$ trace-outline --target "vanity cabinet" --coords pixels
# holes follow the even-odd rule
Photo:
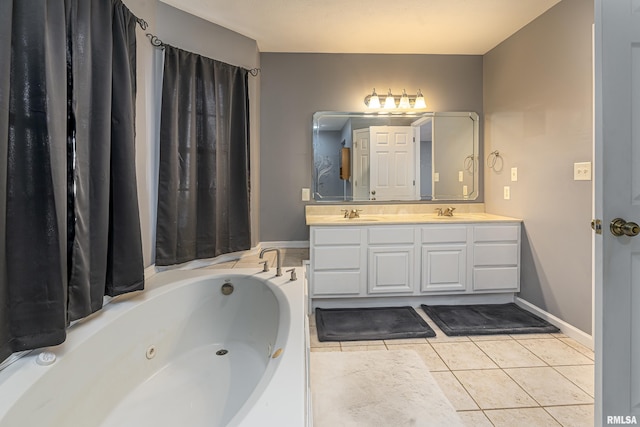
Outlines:
[[[415,227],[403,227],[381,226],[379,227],[368,227],[368,270],[367,293],[372,295],[381,294],[412,294],[415,286],[414,270],[415,234]]]
[[[311,260],[310,277],[310,298],[406,297],[502,293],[519,291],[520,281],[520,222],[486,223],[431,224],[311,226],[310,249]]]
[[[421,227],[421,293],[448,292],[460,293],[467,290],[468,280],[467,250],[468,230],[467,225],[445,226],[434,225]]]
[[[362,249],[365,245],[366,228],[362,227],[312,227],[310,253],[312,261],[311,286],[311,294],[315,296],[358,296],[366,283],[366,262],[362,256]]]
[[[519,291],[520,281],[520,225],[475,225],[473,229],[473,251],[474,255],[473,270],[473,291]]]

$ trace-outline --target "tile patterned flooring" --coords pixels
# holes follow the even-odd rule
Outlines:
[[[432,338],[350,342],[318,342],[314,316],[310,316],[311,351],[355,351],[412,349],[418,353],[466,425],[474,427],[492,426],[501,427],[523,426],[540,427],[544,426],[587,427],[593,425],[594,409],[594,355],[591,350],[563,334],[539,334],[447,337],[421,309],[415,309],[437,333],[436,337]]]
[[[584,427],[593,426],[594,408],[594,352],[563,334],[538,334],[447,337],[421,309],[415,309],[436,332],[437,336],[433,338],[346,342],[318,342],[314,316],[309,316],[311,345],[311,351],[359,351],[411,349],[418,353],[466,425],[474,427],[492,426],[501,427],[525,426],[538,427],[549,426]],[[308,259],[308,249],[282,249],[283,267],[302,266],[302,260]],[[249,268],[258,266],[258,255],[251,255],[239,259],[215,265],[207,268]],[[275,266],[275,252],[265,254],[271,266]]]

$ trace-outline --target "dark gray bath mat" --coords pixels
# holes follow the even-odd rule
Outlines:
[[[474,335],[513,334],[542,333],[552,333],[559,332],[558,328],[537,316],[519,307],[514,303],[501,304],[459,305],[444,305],[436,306],[420,305],[427,314],[442,330],[447,336]]]
[[[353,341],[432,337],[436,335],[434,331],[412,307],[374,307],[376,308],[316,309],[316,327],[319,341]]]

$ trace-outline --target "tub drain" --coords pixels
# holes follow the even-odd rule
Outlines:
[[[225,349],[221,349],[216,352],[216,355],[221,356],[226,355],[228,352],[229,351]]]

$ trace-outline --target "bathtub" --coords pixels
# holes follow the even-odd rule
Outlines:
[[[297,281],[289,281],[288,275],[276,278],[274,272],[258,273],[256,269],[170,271],[157,274],[147,280],[146,291],[115,298],[100,311],[70,327],[67,340],[59,346],[36,350],[0,371],[0,426],[120,427],[169,426],[306,426],[312,424],[308,415],[307,360],[303,273]],[[222,295],[223,285],[225,291],[233,290],[230,295]]]

